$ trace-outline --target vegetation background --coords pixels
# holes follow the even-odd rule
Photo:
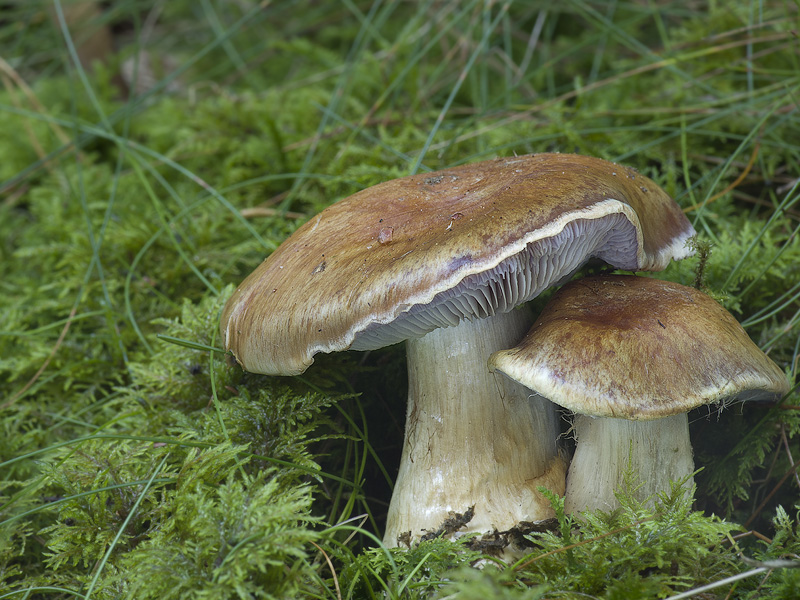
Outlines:
[[[532,537],[531,556],[505,566],[461,544],[434,539],[408,551],[386,551],[378,542],[400,451],[404,418],[405,368],[402,348],[321,357],[302,378],[246,375],[216,350],[218,312],[234,286],[308,217],[341,198],[385,179],[493,157],[542,151],[578,152],[623,162],[657,180],[683,207],[710,251],[656,275],[691,285],[701,265],[703,286],[741,320],[750,335],[796,382],[800,352],[800,39],[798,0],[443,1],[121,0],[111,2],[15,1],[0,2],[0,487],[0,598],[667,598],[708,584],[704,598],[800,598],[798,534],[800,423],[797,388],[777,407],[754,406],[691,414],[698,474],[694,506],[675,493],[650,510],[623,495],[623,509],[578,523],[560,513],[556,527]]]

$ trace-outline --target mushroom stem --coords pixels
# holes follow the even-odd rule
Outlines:
[[[435,531],[454,513],[463,513],[474,505],[474,517],[459,531],[480,532],[510,529],[522,521],[535,521],[553,516],[549,503],[536,489],[542,485],[561,495],[565,489],[565,465],[557,450],[558,420],[554,405],[518,384],[488,371],[487,360],[494,351],[511,347],[518,342],[532,323],[527,311],[514,310],[487,318],[464,321],[456,327],[440,328],[419,339],[408,341],[409,391],[405,439],[400,468],[389,510],[384,541],[388,546],[398,546],[398,536],[410,531],[412,540],[416,540],[427,531]]]
[[[614,418],[596,418],[583,415],[575,415],[574,428],[578,444],[569,469],[565,499],[566,512],[578,512],[597,509],[611,510],[620,506],[614,492],[623,488],[626,471],[632,473],[636,499],[643,501],[670,489],[670,482],[690,477],[694,469],[686,412],[676,415],[648,421],[632,421]]]

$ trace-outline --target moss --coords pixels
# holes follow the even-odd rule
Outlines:
[[[611,513],[600,511],[585,514],[581,520],[564,514],[562,499],[552,498],[559,522],[559,534],[539,534],[534,539],[543,549],[523,563],[523,571],[549,582],[554,588],[564,592],[563,597],[571,597],[570,592],[594,594],[606,598],[634,597],[638,594],[658,597],[670,595],[673,591],[704,583],[704,578],[734,570],[732,553],[723,549],[725,538],[739,526],[691,510],[691,497],[680,484],[674,484],[670,493],[663,493],[650,504],[633,499],[634,481],[617,495],[622,507]]]
[[[272,378],[243,373],[218,351],[217,313],[233,286],[312,214],[358,189],[393,177],[495,156],[547,150],[575,151],[624,162],[653,178],[679,201],[711,250],[702,273],[705,287],[744,323],[748,332],[795,381],[798,364],[798,159],[796,6],[768,0],[758,6],[566,3],[543,12],[536,3],[297,3],[146,2],[101,3],[118,52],[78,69],[49,3],[16,3],[0,22],[3,88],[0,92],[0,542],[0,589],[12,597],[437,597],[659,597],[748,570],[725,535],[746,522],[768,542],[739,541],[741,551],[759,561],[799,554],[793,462],[799,451],[796,389],[781,406],[692,415],[698,474],[695,510],[669,496],[654,511],[629,503],[618,514],[594,514],[581,523],[562,515],[558,529],[531,537],[533,562],[504,566],[462,544],[433,539],[407,553],[377,545],[403,438],[405,383],[403,349],[321,357],[301,378]],[[792,597],[797,587],[795,570],[736,583],[732,597]],[[154,59],[154,86],[124,84],[119,65],[136,56]],[[656,275],[689,284],[694,280],[697,258]]]

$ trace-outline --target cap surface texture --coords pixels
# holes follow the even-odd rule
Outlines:
[[[304,372],[317,352],[376,348],[423,335],[436,328],[508,310],[575,272],[589,257],[597,257],[617,267],[632,270],[661,270],[673,259],[692,254],[685,241],[695,232],[675,202],[649,179],[634,170],[599,159],[569,154],[540,154],[491,160],[389,181],[363,190],[334,204],[300,227],[239,286],[222,312],[221,331],[223,342],[247,371],[288,376]]]

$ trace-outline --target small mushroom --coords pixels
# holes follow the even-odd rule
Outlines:
[[[568,472],[565,507],[570,512],[618,507],[614,492],[622,486],[625,470],[630,466],[643,486],[636,492],[642,500],[669,489],[670,482],[690,477],[694,470],[687,415],[688,410],[710,403],[722,408],[735,401],[775,401],[790,390],[786,376],[750,339],[732,315],[703,292],[674,283],[644,277],[613,275],[589,277],[571,282],[553,296],[526,337],[515,348],[495,353],[490,360],[490,367],[548,399],[575,412],[574,428],[577,447]]]
[[[528,391],[510,381],[500,386],[485,366],[491,353],[517,344],[533,321],[523,310],[512,310],[570,276],[592,256],[624,269],[657,270],[691,253],[685,243],[695,232],[676,203],[653,182],[630,169],[598,159],[574,155],[544,154],[492,160],[391,181],[368,188],[327,208],[296,231],[239,286],[222,312],[222,341],[246,370],[273,375],[296,375],[307,369],[317,352],[374,349],[406,340],[409,384],[406,433],[400,467],[388,515],[385,542],[393,547],[400,536],[412,541],[437,528],[452,514],[475,509],[466,531],[486,532],[552,516],[552,510],[536,488],[542,485],[562,494],[566,467],[557,449],[558,419],[554,406],[543,400],[528,401]]]

